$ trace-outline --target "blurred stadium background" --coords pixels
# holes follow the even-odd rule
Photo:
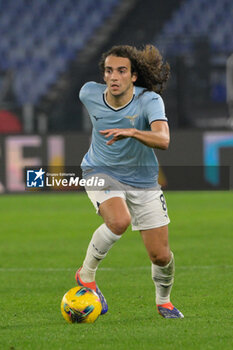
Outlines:
[[[0,349],[73,349],[118,350],[145,349],[172,350],[189,349],[232,350],[232,309],[228,301],[232,298],[232,197],[233,191],[198,192],[198,190],[233,190],[233,0],[0,0],[0,195],[0,214],[0,284],[1,288],[0,309]],[[116,44],[129,44],[139,47],[148,43],[156,44],[171,66],[171,78],[163,96],[171,131],[171,145],[167,151],[156,151],[161,166],[160,181],[166,190],[197,190],[182,192],[167,191],[166,195],[171,221],[171,245],[176,257],[176,279],[172,299],[185,315],[184,322],[164,322],[153,310],[154,288],[151,282],[149,261],[139,235],[128,231],[101,266],[98,282],[109,303],[109,312],[92,327],[68,327],[60,314],[60,301],[65,292],[74,285],[74,273],[83,260],[91,234],[101,222],[86,194],[68,193],[64,195],[34,193],[37,189],[30,190],[29,195],[25,195],[25,168],[71,170],[79,164],[90,143],[91,127],[87,116],[77,96],[83,83],[89,80],[103,81],[97,68],[101,53]],[[67,191],[73,188],[62,188]]]
[[[79,165],[82,157],[88,146],[91,126],[78,98],[78,93],[83,83],[89,80],[102,81],[98,68],[98,63],[101,53],[116,44],[128,44],[140,47],[145,44],[152,43],[158,47],[166,60],[170,63],[172,75],[163,97],[173,137],[170,150],[164,153],[160,161],[163,166],[226,166],[228,173],[232,175],[233,149],[233,13],[233,0],[171,0],[162,2],[157,0],[74,0],[58,1],[0,0],[0,192],[24,191],[23,171],[24,166],[59,165]],[[215,174],[209,175],[208,182],[210,186],[218,186],[221,176],[215,170]],[[224,189],[232,186],[228,177],[223,186]]]

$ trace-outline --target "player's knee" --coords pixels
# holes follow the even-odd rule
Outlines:
[[[155,254],[151,253],[150,256],[150,260],[151,258],[152,263],[160,266],[166,266],[169,262],[171,258],[170,252],[160,252],[162,253]]]
[[[120,235],[124,233],[127,229],[131,222],[131,217],[127,215],[126,215],[119,218],[112,218],[107,224],[107,225],[114,234]]]

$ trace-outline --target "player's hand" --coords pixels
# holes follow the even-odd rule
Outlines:
[[[133,137],[135,129],[122,129],[117,128],[113,129],[109,129],[101,130],[99,132],[107,138],[111,136],[113,136],[111,140],[107,141],[106,145],[111,145],[117,141],[118,141],[125,138],[132,137]]]

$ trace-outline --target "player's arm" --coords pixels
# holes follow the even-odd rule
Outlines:
[[[133,137],[135,138],[147,146],[153,148],[158,148],[164,150],[168,149],[170,141],[170,135],[168,123],[166,121],[162,121],[158,120],[160,121],[155,121],[151,123],[151,131],[143,131],[136,129]]]
[[[165,150],[168,148],[170,140],[170,136],[168,124],[166,121],[162,121],[158,120],[151,123],[151,131],[144,131],[133,128],[127,129],[111,129],[101,130],[100,133],[106,137],[106,138],[112,136],[112,139],[107,142],[108,145],[110,145],[117,141],[118,141],[124,138],[131,137],[136,139],[144,144],[149,147],[153,148],[157,148]]]

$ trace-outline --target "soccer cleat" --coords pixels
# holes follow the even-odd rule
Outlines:
[[[108,309],[108,305],[106,300],[104,296],[98,287],[95,281],[87,283],[86,283],[81,280],[80,273],[81,268],[79,268],[76,273],[75,277],[76,281],[79,286],[84,286],[89,288],[95,291],[98,295],[100,299],[102,307],[101,315],[107,313]]]
[[[173,306],[171,302],[160,305],[157,305],[157,308],[158,312],[162,317],[167,318],[184,318],[184,315],[177,309]]]

